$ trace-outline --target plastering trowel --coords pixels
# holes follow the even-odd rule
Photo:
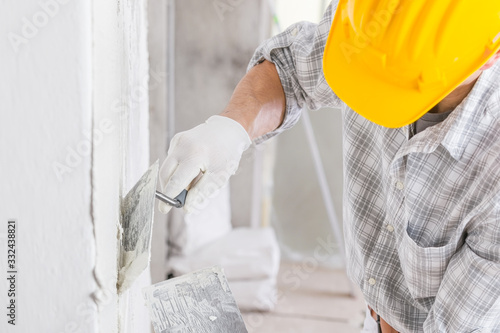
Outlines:
[[[122,232],[119,263],[119,269],[117,285],[118,294],[125,291],[147,267],[150,259],[153,217],[154,211],[155,197],[164,202],[177,208],[183,208],[187,193],[187,190],[182,191],[176,198],[171,198],[156,190],[159,166],[159,162],[157,160],[144,174],[123,199],[121,205],[121,218]]]
[[[156,333],[172,333],[185,332],[208,333],[248,333],[240,311],[232,294],[226,277],[221,267],[214,266],[161,282],[143,289],[143,294],[149,311],[152,324]]]

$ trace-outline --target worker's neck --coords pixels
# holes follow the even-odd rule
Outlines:
[[[428,112],[430,113],[443,113],[452,111],[466,98],[473,88],[479,77],[481,74],[480,72],[475,74],[475,75],[471,77],[461,85],[454,90],[439,103]]]

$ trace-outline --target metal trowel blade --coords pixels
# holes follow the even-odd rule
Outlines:
[[[119,293],[127,290],[130,286],[147,267],[150,260],[152,232],[156,189],[158,176],[159,163],[157,160],[144,174],[135,185],[128,193],[122,201],[121,208],[121,222],[123,230],[120,251],[120,269],[118,275],[117,289]]]

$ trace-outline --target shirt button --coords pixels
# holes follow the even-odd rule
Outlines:
[[[298,29],[296,28],[292,30],[291,35],[295,37],[298,33]]]
[[[403,190],[404,188],[404,184],[401,182],[399,180],[396,184],[396,188],[399,190]]]
[[[387,225],[386,229],[390,232],[393,232],[394,231],[394,227],[391,225]]]
[[[376,280],[374,278],[370,278],[368,281],[369,284],[373,286],[374,285],[376,284]]]

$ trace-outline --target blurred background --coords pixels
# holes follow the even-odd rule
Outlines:
[[[246,312],[245,319],[252,332],[358,332],[361,326],[364,304],[348,281],[343,270],[344,265],[338,242],[342,220],[342,193],[341,114],[339,110],[324,109],[307,114],[315,142],[309,141],[303,119],[291,130],[261,145],[253,146],[245,153],[237,173],[230,181],[230,188],[211,201],[209,209],[196,217],[186,217],[179,211],[172,211],[167,217],[156,214],[152,269],[153,282],[162,281],[167,274],[179,275],[211,263],[225,264],[230,284],[241,309]],[[237,84],[246,71],[249,60],[260,43],[294,23],[301,21],[319,22],[329,2],[322,0],[205,1],[151,1],[149,5],[149,40],[150,66],[166,72],[168,78],[156,89],[150,89],[151,162],[165,157],[172,134],[190,129],[223,110]],[[248,269],[244,280],[257,282],[247,285],[242,283],[240,274],[233,275],[228,269],[229,262],[245,262],[246,256],[227,258],[236,249],[223,238],[241,239],[240,244],[251,241],[254,259],[267,268],[266,281],[254,276],[257,272]],[[332,247],[319,259],[315,254],[326,239]],[[215,255],[212,261],[198,259],[208,248]],[[269,311],[261,318],[253,318],[254,311]],[[324,178],[318,178],[317,167],[324,171]],[[276,297],[276,290],[284,291],[285,297]],[[214,224],[214,220],[231,222]],[[250,287],[254,295],[245,294]],[[271,235],[258,233],[271,231]]]

